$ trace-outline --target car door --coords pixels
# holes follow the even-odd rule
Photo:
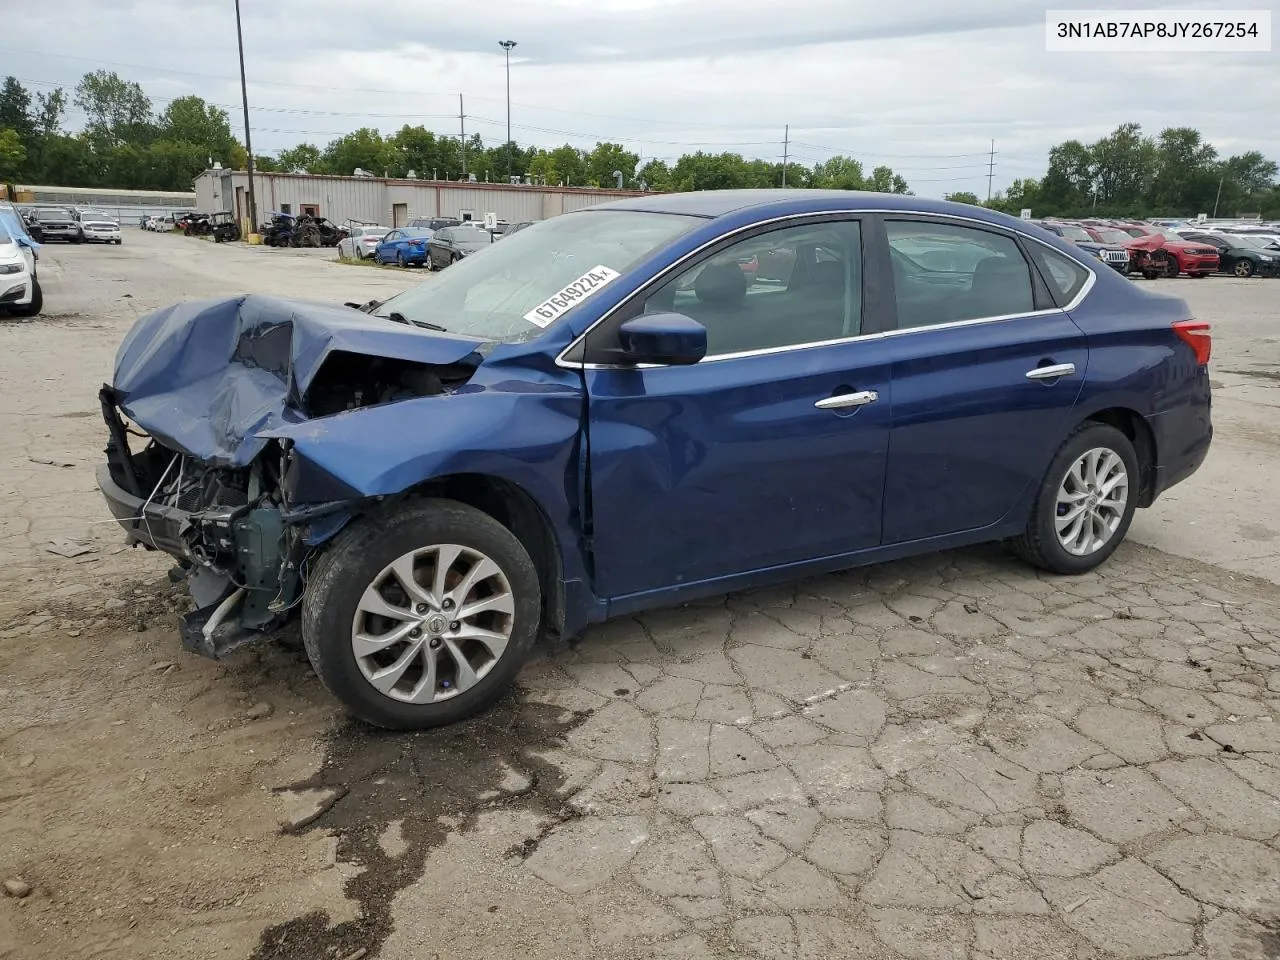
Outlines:
[[[381,262],[389,263],[395,260],[401,247],[402,231],[394,230],[383,237],[377,248],[377,259]]]
[[[980,529],[998,523],[1033,485],[1039,483],[1069,421],[1084,380],[1089,354],[1085,338],[1063,306],[1093,282],[1089,269],[1051,248],[984,224],[936,217],[885,217],[884,230],[892,276],[895,328],[886,341],[891,344],[893,408],[887,467],[883,540],[888,545]],[[1031,254],[1060,273],[1063,289],[1053,288],[1024,252],[1024,243]]]
[[[862,222],[856,218],[829,218],[780,228],[762,228],[735,242],[728,241],[675,272],[656,279],[587,336],[585,379],[588,396],[588,470],[596,592],[613,599],[632,596],[878,546],[890,407],[889,370],[874,331],[874,288],[862,281]],[[665,311],[681,312],[705,325],[708,336],[708,356],[692,366],[616,366],[617,325],[635,315]],[[766,282],[744,272],[741,261],[772,251],[783,253],[788,267]]]

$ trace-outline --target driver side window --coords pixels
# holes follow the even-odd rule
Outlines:
[[[862,304],[860,224],[855,220],[789,227],[745,239],[722,249],[672,278],[647,297],[642,310],[646,313],[674,311],[698,321],[707,328],[708,357],[809,344],[855,336],[861,332]]]

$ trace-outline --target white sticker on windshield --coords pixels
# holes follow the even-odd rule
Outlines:
[[[541,328],[545,328],[562,314],[606,285],[620,277],[620,273],[604,265],[598,265],[572,282],[524,315],[525,320]]]

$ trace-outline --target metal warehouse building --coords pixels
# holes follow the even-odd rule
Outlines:
[[[447,217],[482,220],[487,212],[511,223],[544,219],[618,198],[641,195],[633,191],[520,185],[255,172],[254,185],[259,223],[273,211],[321,216],[339,224],[349,220],[394,227],[404,225],[416,217]],[[233,212],[241,222],[248,214],[248,173],[213,168],[202,173],[194,182],[198,209],[203,212]]]

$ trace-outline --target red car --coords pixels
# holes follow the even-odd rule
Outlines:
[[[1130,253],[1129,272],[1138,272],[1148,279],[1154,279],[1166,274],[1171,256],[1165,248],[1161,238],[1142,235],[1134,235],[1119,227],[1100,223],[1085,221],[1082,226],[1096,242],[1123,245]]]
[[[1168,253],[1164,271],[1165,277],[1177,277],[1182,271],[1193,277],[1199,278],[1219,271],[1219,255],[1217,249],[1204,244],[1188,241],[1177,235],[1164,232],[1154,227],[1141,224],[1122,224],[1119,229],[1137,238],[1147,238],[1161,241],[1163,249]]]

